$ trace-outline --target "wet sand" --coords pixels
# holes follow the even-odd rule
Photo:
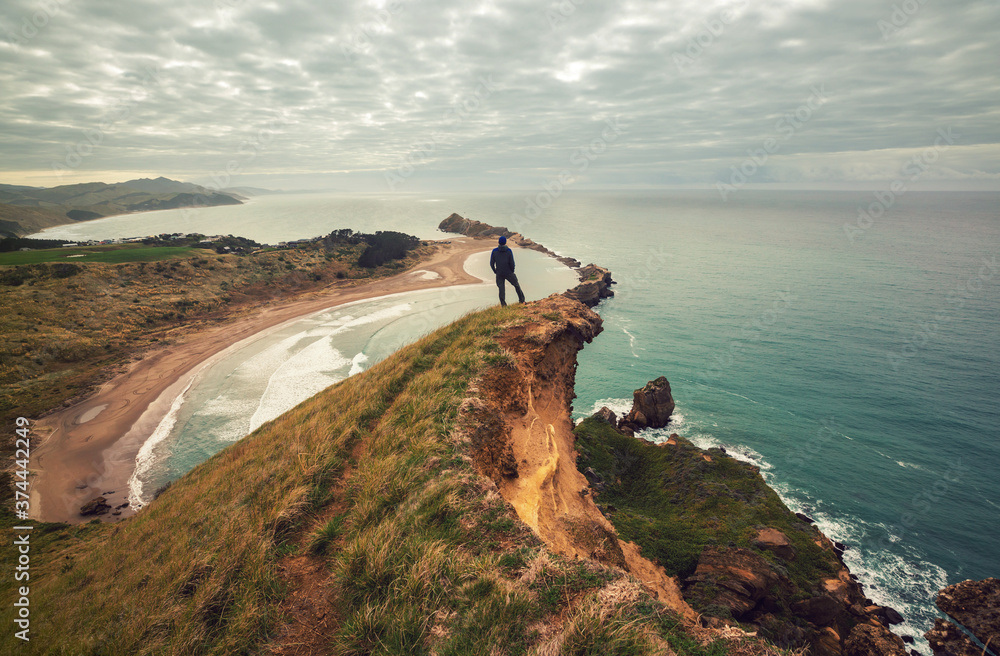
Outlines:
[[[343,304],[402,292],[482,282],[465,271],[464,264],[470,255],[493,249],[494,241],[458,238],[442,243],[432,257],[397,275],[355,287],[314,292],[285,303],[264,307],[258,312],[180,335],[174,344],[151,352],[99,388],[95,394],[73,406],[55,412],[35,422],[31,434],[42,443],[32,453],[31,518],[45,521],[78,523],[92,519],[79,515],[80,506],[98,496],[104,496],[113,509],[127,503],[128,485],[139,449],[169,410],[171,403],[206,361],[234,344],[292,320]],[[100,517],[105,522],[134,514],[126,504],[119,515],[106,514]]]

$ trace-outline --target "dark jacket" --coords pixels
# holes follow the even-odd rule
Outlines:
[[[498,275],[508,275],[514,273],[515,267],[514,258],[511,249],[504,245],[493,249],[490,260],[490,266],[494,273]]]

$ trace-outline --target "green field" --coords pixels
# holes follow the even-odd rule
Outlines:
[[[139,244],[89,246],[0,253],[0,265],[18,265],[57,262],[90,262],[119,263],[163,260],[192,255],[197,251],[192,247],[156,247]]]

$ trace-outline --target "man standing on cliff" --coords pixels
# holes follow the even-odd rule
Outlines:
[[[521,303],[525,302],[525,297],[520,287],[516,276],[514,272],[515,268],[514,258],[511,249],[506,246],[506,236],[499,236],[499,246],[491,251],[490,266],[496,276],[496,282],[499,289],[499,298],[501,306],[506,306],[505,297],[505,284],[508,280],[514,287]]]

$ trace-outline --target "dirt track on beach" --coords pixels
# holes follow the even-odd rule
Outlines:
[[[280,324],[336,306],[395,293],[481,282],[463,269],[468,256],[493,248],[493,241],[459,238],[440,244],[438,253],[399,275],[348,288],[322,290],[263,308],[258,312],[185,333],[176,333],[175,343],[147,354],[82,402],[42,418],[32,428],[33,436],[43,441],[32,453],[31,517],[39,520],[77,523],[91,519],[78,515],[81,505],[102,494],[113,508],[127,502],[128,480],[134,469],[137,452],[168,411],[174,398],[199,365],[230,346]],[[104,515],[105,521],[134,514],[126,505],[118,516]],[[435,272],[439,277],[428,279],[424,271]]]

